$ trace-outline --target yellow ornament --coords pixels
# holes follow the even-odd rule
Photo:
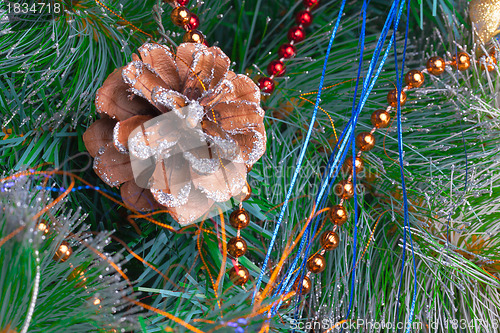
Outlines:
[[[477,36],[483,43],[487,43],[494,37],[500,33],[500,0],[472,0],[469,6],[470,18]]]

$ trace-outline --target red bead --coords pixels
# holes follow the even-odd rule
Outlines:
[[[279,60],[275,60],[268,64],[267,70],[270,76],[271,75],[278,76],[282,76],[285,72],[286,68],[283,62]]]
[[[188,29],[190,30],[194,30],[198,28],[199,26],[199,20],[198,16],[193,13],[191,13],[190,19],[188,24],[187,25]]]
[[[304,29],[298,26],[296,26],[291,28],[290,29],[287,36],[290,41],[299,42],[305,39],[305,34]]]
[[[263,92],[268,93],[272,93],[275,87],[274,81],[271,78],[267,77],[261,77],[258,82],[260,90]]]
[[[284,44],[282,45],[281,45],[278,51],[278,56],[279,54],[280,58],[284,58],[286,59],[294,57],[296,54],[296,49],[294,45],[290,44]]]
[[[303,3],[305,7],[314,7],[318,5],[320,1],[318,0],[303,0]]]
[[[189,0],[177,0],[177,3],[181,6],[186,6],[189,2]]]
[[[296,23],[305,27],[308,27],[313,21],[313,17],[310,11],[308,10],[305,10],[298,12],[296,16]]]

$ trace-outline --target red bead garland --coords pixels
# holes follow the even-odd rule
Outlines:
[[[193,13],[191,13],[190,19],[188,25],[187,23],[187,28],[190,30],[194,30],[198,28],[199,26],[199,20],[198,16]]]
[[[258,80],[259,89],[260,88],[262,92],[267,93],[271,93],[274,91],[275,85],[274,81],[271,78],[267,77],[263,77]]]
[[[319,5],[319,0],[303,0],[303,3],[306,8],[300,11],[296,14],[295,19],[297,25],[289,29],[287,36],[289,43],[282,44],[278,50],[279,59],[271,61],[268,65],[267,70],[270,76],[267,78],[261,78],[258,80],[258,84],[262,92],[267,93],[271,93],[275,89],[274,79],[275,77],[284,75],[286,67],[282,60],[291,58],[296,55],[296,48],[294,44],[302,41],[307,37],[304,29],[312,24],[313,20],[313,16],[310,9]]]
[[[318,0],[303,0],[303,3],[305,7],[314,7],[318,5],[319,5],[320,1]]]
[[[296,42],[300,42],[304,40],[305,38],[305,32],[303,28],[299,26],[296,26],[289,29],[287,36],[290,41]]]
[[[313,20],[313,17],[310,11],[308,10],[303,10],[299,12],[298,12],[295,19],[297,24],[306,27],[310,26]]]
[[[275,60],[270,63],[269,64],[267,68],[269,75],[278,76],[282,76],[285,72],[286,68],[283,62],[279,60]]]
[[[177,3],[181,6],[186,6],[189,2],[189,0],[177,0]]]
[[[286,59],[294,57],[296,54],[296,49],[294,45],[292,44],[287,43],[282,45],[281,45],[278,51],[278,54],[280,58],[284,58]]]

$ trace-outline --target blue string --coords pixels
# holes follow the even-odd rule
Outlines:
[[[401,75],[399,73],[398,66],[396,42],[394,45],[394,51],[395,65],[397,84],[397,121],[398,143],[398,147],[400,171],[403,195],[404,215],[403,257],[402,258],[401,273],[398,294],[398,299],[396,311],[396,315],[398,315],[399,309],[400,297],[403,277],[405,260],[406,246],[406,234],[408,233],[413,261],[414,275],[414,290],[411,309],[410,308],[409,320],[406,329],[406,333],[410,332],[412,323],[417,293],[417,278],[416,263],[413,245],[409,223],[407,194],[406,189],[405,182],[403,158],[404,151],[403,149],[402,132],[401,109],[401,102],[400,98],[402,90],[404,66],[407,46],[407,41],[409,26],[410,4],[411,0],[408,0],[407,9],[407,19],[404,44]],[[398,22],[395,23],[396,27]]]
[[[352,155],[352,175],[353,173],[352,181],[354,192],[353,202],[354,208],[354,217],[353,221],[354,225],[353,240],[353,264],[352,273],[351,288],[349,304],[348,311],[346,317],[347,319],[349,317],[353,299],[355,285],[356,265],[356,256],[357,234],[358,212],[357,206],[356,175],[356,147],[354,137],[354,130],[351,135]],[[365,39],[366,17],[366,7],[367,5],[366,0],[364,0],[363,9],[363,19],[361,35],[361,39],[360,62],[358,68],[356,87],[353,101],[353,105],[352,109],[354,114],[355,107],[355,103],[357,94],[357,88],[361,74],[364,47]]]
[[[389,44],[385,52],[377,70],[371,81],[370,80],[373,74],[374,68],[376,65],[382,49],[383,44],[386,38],[396,12],[395,2],[393,2],[390,12],[378,41],[377,46],[369,66],[367,75],[364,81],[362,96],[355,113],[354,111],[346,127],[340,136],[339,140],[335,147],[333,152],[330,157],[324,174],[327,177],[323,177],[324,181],[318,194],[315,203],[317,207],[322,207],[318,204],[326,202],[327,197],[322,195],[329,192],[339,172],[339,166],[344,160],[347,153],[346,145],[352,142],[350,139],[344,140],[348,135],[351,136],[353,126],[357,121],[358,116],[375,84],[376,81],[382,70],[394,40],[394,36],[390,39]],[[292,287],[290,280],[301,252],[300,251],[289,269],[289,272],[284,279],[285,293]],[[403,7],[401,5],[398,16],[401,16]],[[283,288],[279,291],[283,294]],[[299,276],[298,272],[294,276]],[[303,242],[300,243],[302,247]]]
[[[325,58],[317,96],[313,112],[308,131],[305,138],[292,179],[276,224],[268,250],[260,273],[254,291],[252,299],[252,305],[255,300],[257,292],[260,288],[261,282],[267,268],[267,265],[277,237],[278,231],[282,221],[296,181],[302,165],[306,150],[308,146],[314,125],[321,97],[328,60],[333,42],[335,38],[341,19],[346,1],[347,0],[343,0],[341,5],[336,23],[331,35]]]

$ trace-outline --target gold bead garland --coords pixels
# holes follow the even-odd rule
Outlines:
[[[248,227],[250,220],[250,216],[242,206],[242,202],[249,199],[252,191],[250,186],[247,183],[242,190],[241,195],[241,201],[238,208],[231,213],[229,219],[230,223],[237,231],[237,235],[229,240],[227,244],[227,253],[235,259],[235,265],[229,270],[229,279],[235,284],[243,287],[250,278],[250,274],[247,268],[239,264],[239,257],[243,256],[247,251],[248,247],[246,241],[241,236],[241,229]]]
[[[348,213],[344,206],[344,202],[352,198],[355,190],[352,181],[352,158],[348,157],[343,167],[344,171],[350,171],[347,179],[339,181],[334,188],[335,194],[340,198],[340,202],[329,210],[329,218],[334,225],[332,230],[324,231],[320,237],[321,250],[309,257],[306,266],[308,270],[302,282],[302,290],[301,294],[307,294],[311,289],[311,284],[310,275],[321,273],[324,269],[326,265],[325,253],[335,249],[339,246],[340,240],[336,230],[348,220]],[[441,75],[445,70],[446,65],[450,65],[457,70],[463,71],[469,69],[471,64],[469,55],[464,52],[460,52],[447,62],[442,57],[431,57],[426,64],[426,68],[419,70],[410,70],[405,76],[405,85],[400,95],[400,106],[404,105],[406,101],[406,91],[418,88],[422,86],[425,80],[424,74],[437,75]],[[371,122],[373,127],[370,132],[362,132],[356,136],[356,143],[358,151],[355,157],[355,164],[357,173],[361,171],[363,167],[363,163],[361,158],[362,152],[371,150],[375,144],[375,139],[374,132],[380,128],[385,128],[389,126],[391,118],[390,113],[391,110],[397,108],[398,103],[397,88],[388,92],[387,99],[388,105],[386,109],[380,109],[373,112],[371,116]],[[495,54],[491,52],[488,56],[484,56],[480,61],[483,70],[491,71],[495,68],[496,60]],[[294,284],[294,290],[299,291],[298,279]]]

